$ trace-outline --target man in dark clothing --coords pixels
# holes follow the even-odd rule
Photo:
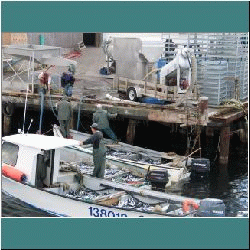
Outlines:
[[[61,77],[61,85],[64,89],[64,95],[66,95],[70,97],[72,96],[72,91],[75,80],[75,79],[72,73],[70,72],[63,72],[62,76]]]
[[[118,115],[116,114],[111,114],[105,110],[102,109],[102,105],[100,104],[97,105],[97,110],[93,115],[93,123],[97,123],[100,130],[101,131],[109,137],[115,142],[117,143],[118,142],[117,137],[111,128],[110,129],[109,122],[109,118],[114,118]]]
[[[73,111],[70,103],[68,100],[67,96],[63,96],[62,100],[57,103],[57,110],[58,114],[57,118],[60,124],[60,129],[64,138],[69,138],[69,127],[70,123],[73,113]]]
[[[104,143],[103,142],[103,136],[102,132],[98,130],[98,124],[94,123],[93,123],[91,127],[91,128],[93,135],[88,139],[82,142],[81,145],[92,144],[93,144],[93,156],[94,168],[92,176],[99,178],[104,178],[106,159],[106,147]]]

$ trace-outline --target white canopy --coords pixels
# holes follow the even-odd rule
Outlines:
[[[34,148],[40,149],[47,150],[65,147],[66,146],[75,146],[80,145],[80,142],[76,140],[71,139],[67,139],[59,137],[42,135],[38,134],[14,134],[16,135],[6,136],[2,138],[5,141],[10,142],[14,144],[21,145]]]

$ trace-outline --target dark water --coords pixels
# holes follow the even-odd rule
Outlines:
[[[2,203],[2,217],[56,217],[56,216],[45,212],[21,201],[21,200],[15,198],[3,192],[1,193]]]
[[[218,141],[215,136],[211,143],[202,142],[203,151],[202,156],[210,159],[211,165],[211,170],[209,178],[206,181],[193,183],[194,182],[187,182],[172,192],[194,198],[218,198],[223,200],[226,206],[226,217],[248,217],[248,145],[240,143],[239,139],[235,136],[231,137],[229,161],[228,166],[219,165],[216,158]],[[185,136],[179,133],[170,133],[171,128],[161,126],[161,125],[149,123],[140,123],[137,127],[136,132],[135,145],[166,152],[173,151],[181,155],[185,154],[186,145]],[[2,217],[49,217],[54,216],[24,203],[2,192]],[[111,122],[111,126],[122,141],[125,141],[126,130],[128,121],[122,119],[115,122]],[[80,131],[84,132],[88,132],[88,125],[92,123],[89,116],[85,117],[81,116]],[[51,124],[47,123],[47,126],[43,129],[47,131],[51,129]],[[50,114],[51,123],[55,123],[53,116]],[[32,117],[36,114],[29,113],[28,117]],[[12,131],[13,134],[18,131]],[[45,120],[49,118],[46,116]]]

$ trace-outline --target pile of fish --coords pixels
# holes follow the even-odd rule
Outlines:
[[[80,188],[76,190],[69,190],[69,191],[66,195],[67,197],[74,198],[79,200],[92,202],[95,198],[99,197],[101,194],[94,190],[91,190],[87,188],[83,187]]]
[[[132,152],[128,152],[116,150],[109,149],[107,153],[107,155],[117,158],[121,159],[125,159],[135,161],[139,163],[150,164],[156,165],[160,165],[161,164],[161,160],[156,158],[154,159],[149,157],[149,156],[142,152],[136,153]]]
[[[153,211],[154,207],[154,206],[147,203],[145,203],[134,197],[131,195],[127,194],[123,196],[122,196],[120,200],[119,201],[118,205],[115,207],[120,208],[124,208],[135,209],[139,211]]]
[[[100,197],[112,194],[112,190],[108,189],[100,190],[98,191],[92,190],[83,186],[76,190],[69,190],[66,196],[72,198],[84,201],[91,202],[95,202],[99,196]],[[119,200],[118,204],[113,205],[114,207],[121,208],[135,209],[139,211],[153,211],[155,206],[153,205],[148,204],[139,200],[126,192],[125,195],[121,196]]]
[[[104,179],[108,179],[119,183],[125,183],[137,186],[146,185],[147,185],[147,182],[145,182],[145,179],[131,174],[129,171],[125,171],[117,168],[113,167],[107,167],[105,170]],[[64,172],[71,171],[79,172],[80,174],[84,174],[91,175],[93,172],[94,166],[90,165],[87,164],[83,162],[77,163],[70,163],[62,162],[60,171]]]
[[[126,183],[135,186],[139,187],[143,185],[150,185],[142,178],[131,174],[131,173],[115,168],[105,168],[105,174],[104,178],[113,181],[121,183]],[[98,198],[103,196],[112,194],[113,189],[106,188],[106,189],[95,191],[97,190],[92,190],[83,186],[82,186],[76,190],[68,190],[66,196],[72,198],[84,201],[91,202],[95,202]],[[114,207],[121,208],[135,209],[139,211],[147,211],[149,212],[154,210],[155,206],[141,201],[137,198],[133,197],[133,195],[127,192],[119,198],[119,202],[113,205]],[[94,166],[88,165],[82,162],[78,163],[72,163],[68,164],[64,162],[61,167],[61,171],[76,171],[82,174],[87,174],[92,175]]]

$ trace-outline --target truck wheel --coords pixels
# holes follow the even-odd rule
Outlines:
[[[135,88],[131,87],[127,90],[127,96],[128,100],[133,101],[137,101],[137,96]]]

